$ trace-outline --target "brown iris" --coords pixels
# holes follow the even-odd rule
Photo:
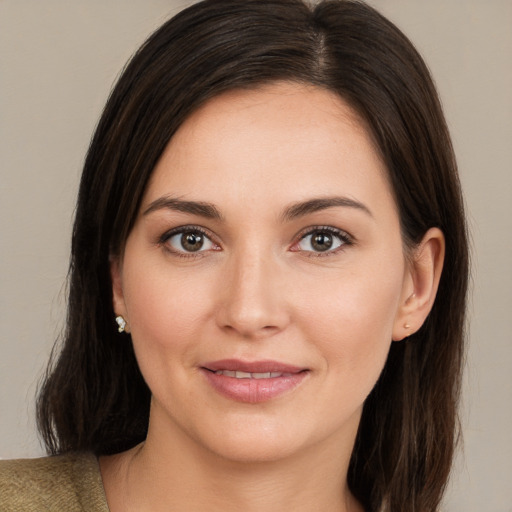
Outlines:
[[[315,234],[311,236],[311,246],[317,251],[322,252],[331,249],[333,242],[333,237],[329,234],[324,232],[320,232]]]
[[[190,252],[194,252],[199,251],[203,247],[204,243],[204,237],[201,233],[195,232],[184,232],[181,237],[181,244],[184,250]]]

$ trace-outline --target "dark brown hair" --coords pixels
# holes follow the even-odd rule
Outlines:
[[[91,143],[81,181],[72,242],[67,325],[62,346],[56,350],[38,399],[39,428],[50,454],[87,449],[99,455],[126,450],[146,438],[150,393],[139,371],[131,345],[115,328],[108,257],[121,254],[135,219],[146,184],[162,152],[183,121],[204,102],[226,90],[249,88],[281,80],[312,84],[335,92],[355,109],[366,124],[385,163],[398,206],[405,246],[414,247],[430,227],[438,226],[446,237],[446,257],[438,294],[431,313],[420,330],[402,343],[393,343],[384,371],[365,404],[349,472],[349,486],[368,511],[431,512],[437,510],[449,474],[457,432],[457,408],[463,352],[465,303],[468,274],[468,254],[463,206],[453,152],[437,93],[424,62],[405,36],[391,23],[366,4],[357,1],[327,0],[311,7],[299,0],[207,0],[184,10],[157,30],[132,58],[110,96]]]

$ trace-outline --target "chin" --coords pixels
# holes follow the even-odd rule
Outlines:
[[[210,448],[218,457],[236,463],[250,464],[251,463],[270,463],[288,459],[301,451],[303,443],[292,440],[288,437],[269,432],[256,432],[252,431],[245,434],[231,434],[224,437],[221,442],[214,443]]]
[[[328,421],[320,422],[311,421],[307,414],[287,418],[282,416],[278,421],[275,416],[269,417],[264,415],[232,416],[228,422],[212,424],[210,429],[207,424],[199,431],[193,432],[194,441],[220,458],[235,463],[272,463],[305,457],[311,458],[315,454],[328,452],[331,457],[336,450],[351,451],[359,423],[361,411],[360,408],[344,421],[334,424]]]

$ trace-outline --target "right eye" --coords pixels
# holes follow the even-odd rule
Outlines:
[[[216,250],[218,247],[203,231],[196,228],[184,228],[177,230],[173,230],[173,232],[163,237],[162,242],[164,244],[173,252],[184,254],[199,253],[211,250]]]

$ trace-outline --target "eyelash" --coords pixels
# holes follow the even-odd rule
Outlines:
[[[199,233],[216,246],[218,246],[209,232],[200,226],[192,225],[187,225],[171,229],[163,234],[158,240],[158,244],[174,256],[185,258],[197,258],[203,256],[203,253],[208,251],[187,252],[185,251],[180,251],[170,248],[167,243],[173,236],[189,232],[192,233]],[[213,250],[219,250],[218,248]]]
[[[299,240],[292,245],[296,246],[307,237],[315,234],[327,233],[339,239],[341,243],[337,248],[324,251],[302,251],[306,257],[311,257],[315,258],[322,257],[327,257],[335,255],[339,252],[345,250],[346,247],[354,245],[354,239],[347,232],[331,226],[312,226],[303,230],[299,235]],[[300,248],[296,251],[299,252]]]
[[[291,252],[302,252],[307,257],[326,257],[334,255],[343,250],[348,246],[354,245],[354,239],[346,232],[331,226],[311,226],[301,231],[298,236],[298,240],[292,244]],[[219,246],[209,232],[200,226],[192,225],[187,225],[171,229],[160,236],[157,243],[174,256],[185,258],[197,258],[203,256],[208,250],[199,251],[195,252],[191,251],[189,252],[176,250],[169,247],[168,242],[174,236],[188,232],[193,233],[199,233],[217,247]],[[326,233],[339,239],[340,245],[336,248],[324,251],[308,251],[292,248],[297,246],[307,237],[315,234]],[[220,248],[213,251],[220,251]]]

